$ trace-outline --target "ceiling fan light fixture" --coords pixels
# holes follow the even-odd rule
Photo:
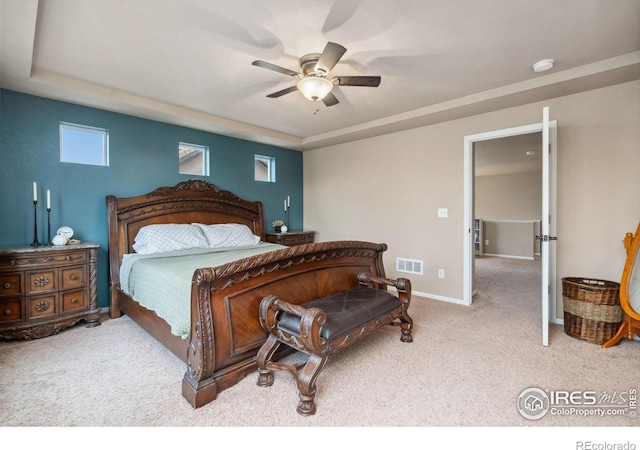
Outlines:
[[[305,98],[314,102],[322,101],[327,108],[339,104],[338,98],[331,93],[334,86],[344,87],[353,86],[378,87],[381,80],[381,76],[333,76],[329,79],[327,77],[346,51],[345,47],[329,41],[322,53],[312,53],[304,55],[298,60],[302,73],[297,72],[260,60],[253,61],[252,65],[274,71],[297,78],[297,84],[267,95],[268,98],[277,98],[295,91],[300,91]]]
[[[334,84],[329,80],[321,76],[308,76],[301,79],[297,84],[297,89],[308,99],[315,102],[323,99],[332,91]]]

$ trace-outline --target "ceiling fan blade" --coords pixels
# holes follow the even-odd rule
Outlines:
[[[325,47],[315,67],[315,71],[322,71],[326,74],[330,72],[344,54],[346,52],[346,48],[336,43],[328,42]]]
[[[374,87],[378,87],[381,81],[381,76],[339,76],[334,78],[335,82],[338,86],[359,86]]]
[[[325,105],[325,106],[329,107],[339,103],[339,102],[335,96],[330,92],[329,92],[322,100]]]
[[[252,65],[259,67],[271,70],[291,76],[297,76],[300,74],[294,71],[260,60],[252,61]]]
[[[296,85],[290,87],[274,93],[267,95],[268,98],[277,98],[289,93],[293,92],[298,90]]]

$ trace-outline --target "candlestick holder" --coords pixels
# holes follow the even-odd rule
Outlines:
[[[41,245],[38,240],[37,221],[37,200],[33,200],[34,208],[34,239],[31,245],[33,247],[38,247]]]
[[[285,212],[285,224],[287,228],[288,230],[289,228],[289,210],[290,208],[288,207]]]
[[[51,208],[47,208],[47,222],[48,232],[47,237],[48,235],[47,245],[50,246],[54,244],[52,244],[51,235],[50,214]]]

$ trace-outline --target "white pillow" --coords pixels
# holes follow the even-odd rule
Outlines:
[[[153,253],[194,248],[208,248],[207,241],[200,228],[189,224],[159,224],[157,225],[149,225],[141,228],[135,238],[133,248],[138,254],[149,254]]]
[[[253,234],[251,230],[248,226],[241,224],[220,224],[208,225],[197,223],[193,223],[201,229],[205,237],[210,248],[244,246],[257,245],[260,241],[260,237]]]

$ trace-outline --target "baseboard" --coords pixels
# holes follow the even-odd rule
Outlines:
[[[463,305],[467,305],[460,299],[452,298],[423,292],[414,290],[412,290],[412,296],[430,299]],[[387,288],[391,291],[398,291],[394,286],[390,286]]]
[[[441,301],[465,306],[469,306],[464,301],[460,299],[443,296],[412,290],[412,295],[419,297]],[[564,325],[564,322],[563,318],[554,317],[550,319],[550,323],[561,325]],[[397,291],[396,287],[390,286],[389,290]],[[475,296],[475,291],[473,293]]]
[[[468,305],[461,299],[460,299],[431,294],[418,291],[412,291],[413,294],[419,297],[422,297],[446,302],[451,303],[462,305]]]

